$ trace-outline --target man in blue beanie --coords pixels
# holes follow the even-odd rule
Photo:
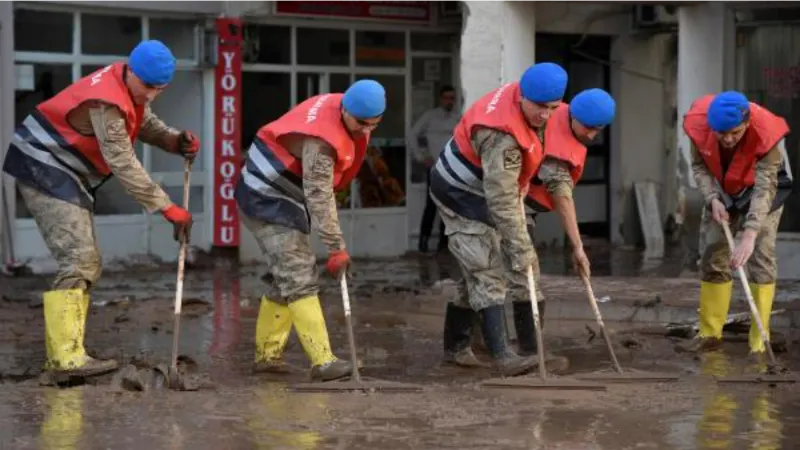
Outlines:
[[[586,159],[587,145],[613,121],[615,116],[615,101],[608,92],[596,88],[582,91],[575,96],[569,104],[562,103],[553,112],[545,126],[540,129],[540,137],[544,144],[544,160],[532,180],[526,198],[527,211],[530,215],[528,229],[533,242],[534,236],[535,215],[555,210],[566,233],[572,248],[573,266],[577,274],[590,275],[590,262],[584,250],[578,226],[573,193],[574,188],[581,178]],[[509,288],[507,297],[512,303],[520,353],[524,355],[536,354],[537,343],[525,272],[509,271]],[[534,276],[537,286],[537,301],[541,325],[544,325],[545,301],[538,281],[539,273],[538,257],[533,259]],[[567,359],[548,355],[548,364],[559,370],[566,370],[569,365]]]
[[[114,370],[118,366],[115,360],[97,360],[87,355],[84,346],[84,334],[89,302],[89,291],[98,280],[101,272],[101,259],[94,232],[94,207],[96,191],[109,176],[116,176],[125,190],[150,213],[158,211],[181,232],[191,226],[191,214],[173,202],[157,182],[153,181],[137,159],[133,146],[136,139],[191,160],[199,151],[199,140],[190,132],[177,130],[167,126],[151,111],[149,104],[170,82],[174,73],[175,60],[168,48],[158,41],[144,41],[131,52],[128,63],[117,62],[86,76],[37,106],[16,129],[4,162],[3,171],[14,177],[25,205],[35,219],[44,240],[59,266],[51,290],[44,293],[45,334],[47,354],[44,370],[60,375],[91,376]]]
[[[693,351],[714,350],[721,345],[722,329],[727,318],[732,291],[732,270],[747,265],[751,289],[759,315],[768,333],[777,276],[777,262],[775,252],[776,238],[784,202],[791,192],[793,183],[783,140],[790,130],[785,120],[761,106],[751,102],[740,92],[729,91],[714,95],[708,95],[696,100],[684,118],[683,126],[692,143],[692,169],[699,188],[706,200],[701,223],[702,251],[699,320],[699,339],[679,349]],[[758,360],[767,349],[753,320],[749,338],[750,350]],[[741,240],[731,252],[721,224],[728,222],[733,234],[741,233]]]
[[[324,94],[307,99],[276,120],[263,126],[258,132],[249,150],[235,194],[243,222],[254,236],[264,254],[267,285],[261,303],[256,327],[254,372],[284,372],[289,369],[281,357],[293,325],[311,365],[312,380],[331,381],[351,374],[352,364],[333,355],[319,298],[316,259],[310,236],[312,227],[328,250],[327,272],[335,279],[344,276],[350,260],[339,224],[335,192],[347,189],[363,164],[371,133],[379,125],[386,108],[386,95],[383,87],[375,80],[359,80],[343,94]]]
[[[469,367],[481,365],[470,349],[472,320],[479,321],[484,341],[491,356],[494,367],[506,377],[523,374],[537,367],[536,358],[519,356],[509,343],[505,326],[504,304],[506,293],[505,271],[523,272],[535,262],[535,253],[527,231],[521,205],[521,199],[541,161],[543,154],[540,132],[566,92],[567,73],[555,63],[537,63],[526,70],[518,82],[509,83],[485,95],[468,109],[456,127],[453,138],[445,146],[431,172],[430,192],[444,222],[449,239],[449,249],[462,267],[461,297],[447,306],[444,328],[445,362]]]

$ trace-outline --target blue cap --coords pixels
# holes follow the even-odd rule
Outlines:
[[[748,117],[750,105],[748,100],[745,95],[737,91],[727,91],[719,94],[713,99],[708,109],[707,116],[708,125],[714,132],[726,132],[738,126]]]
[[[175,70],[176,61],[170,50],[161,42],[157,40],[143,41],[136,46],[131,53],[128,60],[128,65],[135,75],[145,83],[156,86],[165,85],[172,80]]]
[[[368,79],[363,79],[356,82],[349,87],[344,94],[342,101],[342,105],[347,112],[358,119],[366,119],[378,117],[384,113],[386,106],[386,98],[385,91],[382,85],[376,81]]]
[[[570,103],[569,108],[572,117],[585,127],[600,127],[609,125],[614,120],[615,114],[615,101],[609,93],[601,89],[594,88],[582,91],[575,96]]]
[[[566,71],[558,64],[547,62],[535,64],[527,69],[523,74],[520,80],[520,87],[523,98],[538,103],[546,103],[561,100],[565,94],[568,77]]]

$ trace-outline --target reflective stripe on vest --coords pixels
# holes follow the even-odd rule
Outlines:
[[[468,219],[482,222],[490,226],[494,226],[484,194],[483,183],[483,173],[482,169],[473,165],[460,152],[455,140],[451,138],[446,145],[431,172],[431,194],[443,204],[454,212]]]
[[[78,151],[66,142],[40,113],[33,111],[15,130],[4,165],[4,171],[24,184],[56,198],[91,210],[94,203],[94,191],[108,178],[98,173],[90,162]]]
[[[256,138],[248,151],[246,161],[234,195],[242,211],[249,216],[262,220],[268,223],[281,225],[301,231],[306,234],[310,233],[310,221],[305,204],[305,196],[303,192],[302,179],[290,171],[262,140]]]

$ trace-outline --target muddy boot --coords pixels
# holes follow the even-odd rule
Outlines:
[[[697,337],[687,342],[676,345],[675,349],[677,352],[694,353],[700,353],[718,350],[722,345],[722,339],[713,337]]]
[[[511,349],[506,332],[505,325],[505,318],[504,305],[496,305],[479,310],[481,321],[483,335],[488,349],[492,357],[494,367],[504,376],[512,376],[521,375],[537,367],[536,358],[526,357],[521,357]]]
[[[456,306],[454,303],[450,302],[447,305],[444,328],[443,345],[444,343],[444,363],[465,367],[488,367],[488,365],[478,360],[471,348],[471,334],[474,315],[477,316],[473,309]]]
[[[57,377],[68,376],[89,377],[103,374],[118,369],[118,363],[114,360],[98,360],[87,355],[84,346],[85,325],[88,312],[89,296],[83,289],[70,289],[49,291],[43,295],[43,304],[45,320],[45,338],[47,358],[45,363],[44,370],[51,373]]]
[[[513,302],[514,322],[518,340],[519,354],[522,356],[534,356],[538,354],[537,342],[533,316],[532,306],[529,300],[521,302]],[[558,374],[567,371],[569,367],[569,360],[565,357],[553,355],[545,351],[545,367],[547,371]],[[539,313],[540,325],[543,330],[544,327],[544,320],[545,302],[541,301],[537,303]]]
[[[253,373],[289,373],[289,368],[282,359],[282,354],[287,342],[292,326],[291,313],[288,306],[269,300],[265,295],[261,301],[256,327],[254,364],[252,369]]]
[[[307,297],[294,301],[289,304],[292,320],[298,334],[299,339],[312,364],[311,376],[313,381],[331,381],[348,376],[352,371],[352,366],[350,362],[336,358],[332,352],[324,318],[321,308],[319,299],[317,295]]]
[[[350,361],[336,359],[336,360],[313,366],[311,372],[311,377],[312,381],[319,381],[323,382],[335,380],[350,376],[352,373],[352,365]]]

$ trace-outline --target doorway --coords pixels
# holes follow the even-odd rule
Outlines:
[[[539,33],[536,36],[536,60],[556,62],[566,69],[569,77],[568,90],[565,98],[567,102],[581,91],[590,88],[600,88],[610,92],[610,71],[608,66],[601,62],[610,60],[611,38],[607,36],[597,36]],[[606,239],[610,239],[610,130],[613,124],[604,129],[587,148],[587,156],[583,175],[575,189],[574,195],[580,232],[584,235]]]

